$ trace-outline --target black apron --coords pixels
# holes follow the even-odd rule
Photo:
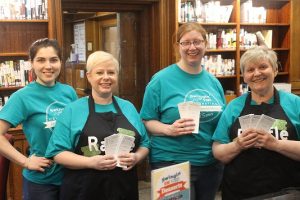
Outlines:
[[[135,167],[128,171],[125,171],[118,167],[113,170],[105,170],[83,169],[79,170],[65,169],[65,173],[61,189],[61,199],[64,200],[138,200],[138,183],[136,167]],[[96,136],[98,140],[99,146],[104,142],[104,138],[117,132],[118,127],[133,131],[135,132],[135,146],[132,151],[135,152],[138,148],[140,141],[140,136],[135,128],[131,124],[123,114],[118,105],[114,97],[113,98],[113,104],[117,112],[117,113],[110,112],[100,113],[95,113],[95,104],[91,95],[88,100],[89,104],[89,115],[86,123],[80,136],[78,144],[75,149],[75,154],[84,155],[80,148],[88,146],[88,136]],[[100,151],[102,156],[106,153],[104,151]],[[100,147],[99,150],[105,150]]]
[[[231,200],[247,198],[278,191],[283,188],[300,186],[300,163],[276,152],[261,148],[262,149],[255,148],[251,148],[241,152],[238,156],[225,166],[222,187],[222,200]],[[251,114],[258,114],[256,115],[264,114],[277,119],[285,120],[288,134],[287,140],[299,140],[297,133],[295,128],[285,113],[281,106],[278,91],[274,88],[274,104],[269,104],[263,103],[260,105],[251,105],[251,93],[248,94],[245,104],[240,116]],[[230,141],[237,137],[238,130],[240,127],[238,117],[230,129]],[[280,141],[280,130],[274,129],[272,127],[272,135],[277,137]]]

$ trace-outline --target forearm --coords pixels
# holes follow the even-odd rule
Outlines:
[[[300,141],[284,140],[278,140],[278,142],[276,146],[275,146],[273,150],[283,155],[295,160],[300,161]]]
[[[167,136],[170,131],[170,126],[169,124],[165,124],[157,120],[151,120],[147,121],[144,121],[144,123],[149,133],[153,135],[162,136]]]
[[[4,136],[3,134],[0,134],[0,153],[5,157],[14,163],[23,167],[26,167],[26,163],[27,157],[22,154],[14,148]]]
[[[149,153],[149,149],[145,147],[141,147],[137,150],[136,154],[137,162],[135,163],[138,163],[145,159],[145,158],[148,154]]]
[[[69,151],[64,151],[54,156],[54,158],[55,162],[64,166],[67,168],[74,169],[81,169],[90,168],[91,161],[90,163],[89,158],[89,157],[82,156]]]
[[[228,163],[234,159],[235,157],[241,153],[242,149],[236,141],[234,141],[227,144],[221,144],[217,142],[214,142],[213,145],[213,153],[214,157],[223,163]]]

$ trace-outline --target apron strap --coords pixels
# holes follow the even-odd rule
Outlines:
[[[118,114],[123,114],[114,96],[112,96],[113,104]]]

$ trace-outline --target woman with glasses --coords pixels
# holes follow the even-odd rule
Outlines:
[[[57,117],[61,114],[65,106],[69,103],[77,99],[76,91],[70,86],[55,81],[60,74],[62,61],[61,52],[57,41],[52,39],[44,38],[36,41],[32,44],[29,50],[29,58],[33,71],[36,76],[36,80],[14,93],[13,93],[0,112],[0,153],[15,163],[23,167],[23,200],[57,200],[59,197],[59,189],[62,178],[61,167],[50,160],[44,157],[49,140],[55,126]],[[13,147],[5,138],[3,134],[7,132],[10,127],[15,127],[19,124],[23,124],[23,130],[30,147],[30,153],[29,157],[22,154]]]
[[[187,23],[180,26],[176,35],[176,43],[180,56],[180,60],[155,74],[147,86],[144,97],[141,112],[141,116],[149,133],[151,134],[151,151],[150,156],[151,168],[155,169],[187,161],[191,163],[191,199],[204,200],[213,200],[218,189],[222,174],[222,165],[213,158],[212,151],[212,142],[211,138],[213,134],[220,117],[221,113],[225,106],[225,100],[222,87],[218,80],[201,66],[201,61],[205,53],[207,41],[206,36],[206,32],[200,24],[196,23]],[[192,118],[180,118],[178,103],[191,102],[201,105],[199,129],[194,131],[196,125]]]

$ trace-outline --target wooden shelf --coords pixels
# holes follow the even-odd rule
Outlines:
[[[272,48],[272,50],[277,51],[288,51],[291,49],[287,48]],[[244,48],[240,48],[240,51],[246,51],[249,49]]]
[[[4,53],[0,53],[0,57],[16,57],[21,56],[19,57],[28,56],[28,53],[26,52],[8,52]]]
[[[240,26],[255,26],[270,27],[288,27],[291,25],[288,23],[240,23]]]
[[[214,52],[218,53],[218,52],[222,53],[223,52],[236,52],[236,49],[230,48],[226,48],[222,49],[206,49],[206,52],[214,53]]]
[[[0,87],[0,92],[3,91],[13,91],[23,88],[23,86],[13,86],[3,87],[4,86]]]
[[[22,131],[22,125],[18,125],[18,126],[14,128],[10,128],[8,131],[8,132],[13,134],[17,132],[18,133]]]
[[[199,24],[201,24],[203,26],[225,26],[234,27],[238,24],[236,23],[212,23],[214,22],[209,23],[205,23],[199,22]],[[185,23],[186,22],[180,22],[179,24],[181,25]]]
[[[275,80],[279,82],[289,82],[290,80],[291,61],[290,56],[292,50],[292,46],[290,41],[292,25],[291,15],[292,5],[293,5],[292,0],[252,0],[253,5],[254,7],[263,6],[266,10],[266,23],[248,23],[240,22],[242,13],[241,12],[241,4],[247,1],[245,0],[227,0],[225,1],[221,1],[221,5],[232,5],[233,9],[228,23],[199,23],[204,27],[208,33],[218,34],[219,29],[233,29],[236,35],[235,40],[235,44],[236,48],[226,49],[206,49],[206,55],[222,54],[221,55],[223,59],[235,59],[235,71],[236,75],[230,76],[216,76],[219,80],[225,90],[232,90],[239,96],[239,88],[241,83],[242,77],[240,74],[240,57],[247,49],[243,48],[240,41],[240,33],[244,30],[250,33],[256,33],[257,31],[272,30],[272,50],[276,51],[279,61],[281,65],[280,68],[283,72],[279,72]],[[177,22],[177,28],[181,25],[187,22]],[[208,3],[210,1],[205,0],[201,0],[202,4]],[[178,4],[180,0],[177,0],[176,9],[181,8]],[[192,6],[194,0],[190,0]],[[186,2],[185,0],[181,2]],[[178,20],[177,16],[176,20]]]
[[[217,75],[216,77],[220,79],[226,79],[235,78],[238,76],[236,75]]]
[[[40,20],[36,19],[35,21],[35,19],[29,20],[20,20],[6,19],[2,19],[1,18],[0,23],[48,23],[49,20]]]

